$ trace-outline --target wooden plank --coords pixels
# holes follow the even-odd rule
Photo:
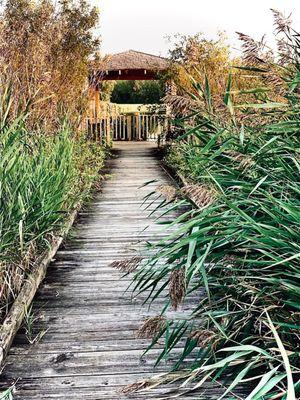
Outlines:
[[[0,382],[0,388],[5,388],[11,383],[17,381],[14,400],[73,399],[98,400],[114,400],[128,398],[118,391],[123,386],[152,376],[155,359],[163,347],[162,340],[152,352],[142,357],[150,341],[136,338],[136,332],[142,320],[151,315],[156,315],[161,309],[164,299],[159,299],[150,310],[142,305],[146,293],[136,300],[126,290],[130,281],[128,277],[121,281],[122,273],[110,267],[110,262],[138,254],[142,251],[142,243],[148,240],[158,240],[164,237],[166,230],[154,223],[154,215],[149,219],[149,210],[140,207],[144,196],[157,185],[169,182],[169,178],[160,167],[153,150],[155,145],[147,142],[117,142],[117,157],[111,160],[111,179],[104,184],[103,190],[86,209],[81,212],[76,226],[66,243],[58,252],[50,266],[44,285],[40,288],[33,304],[33,312],[38,318],[33,327],[33,333],[46,332],[40,341],[31,347],[27,342],[24,329],[20,330],[8,357]],[[139,393],[129,397],[142,400],[161,398],[170,388],[160,388],[150,392]],[[195,305],[200,293],[192,297],[176,312],[168,314],[173,318],[182,318],[185,310]],[[136,135],[141,139],[143,121],[136,115],[136,123],[132,136]],[[120,117],[114,127],[114,137],[125,138]],[[215,388],[207,386],[207,393],[197,399],[213,399],[216,392]],[[154,178],[159,181],[155,184],[139,190],[140,185]],[[177,359],[181,350],[179,343],[169,359]],[[162,363],[156,372],[167,371],[168,365]],[[158,206],[158,199],[152,207]],[[192,396],[183,396],[187,399]]]

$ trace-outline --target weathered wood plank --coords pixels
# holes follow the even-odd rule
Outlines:
[[[158,240],[165,236],[166,228],[155,224],[149,213],[161,202],[157,199],[147,211],[142,205],[143,196],[154,189],[156,185],[168,182],[168,177],[161,168],[153,152],[153,145],[148,143],[118,143],[118,157],[111,160],[111,179],[105,182],[102,192],[79,215],[78,222],[67,240],[55,256],[43,285],[38,292],[33,305],[33,313],[39,317],[33,327],[33,334],[45,330],[46,333],[40,341],[32,346],[27,343],[24,329],[20,330],[8,357],[0,381],[0,390],[16,381],[16,392],[13,399],[20,400],[66,399],[79,400],[114,400],[128,398],[118,391],[122,386],[142,380],[154,374],[154,361],[163,346],[162,342],[146,356],[141,357],[150,341],[136,338],[136,333],[141,321],[150,315],[156,315],[164,300],[161,298],[149,311],[147,307],[142,307],[142,300],[146,294],[137,300],[132,298],[129,292],[125,292],[130,279],[119,280],[123,274],[108,265],[113,261],[139,254],[143,242],[147,240]],[[146,392],[130,395],[132,399],[153,399],[164,398],[168,388],[160,388],[150,392]],[[202,394],[196,396],[197,399],[216,399],[216,389],[208,385]],[[198,298],[194,296],[176,313],[177,317],[193,304],[197,304]],[[180,342],[169,360],[176,359],[180,351]],[[146,182],[156,178],[158,182],[139,189]],[[162,363],[155,372],[167,371],[167,365]],[[192,395],[186,395],[181,399],[191,399]]]

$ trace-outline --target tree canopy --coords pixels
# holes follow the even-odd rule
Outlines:
[[[115,85],[111,94],[111,101],[115,103],[124,104],[153,104],[160,103],[161,99],[164,94],[163,86],[161,82],[157,81],[118,81]]]

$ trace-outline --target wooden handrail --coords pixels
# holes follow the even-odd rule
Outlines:
[[[94,102],[92,106],[91,111],[87,120],[87,128],[89,137],[93,140],[109,143],[113,140],[143,140],[158,141],[159,137],[163,137],[163,133],[167,131],[168,127],[168,118],[167,107],[164,105],[154,106],[156,105],[122,105],[106,102]]]

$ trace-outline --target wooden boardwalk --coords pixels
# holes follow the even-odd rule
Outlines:
[[[64,247],[60,249],[49,269],[47,277],[34,301],[34,312],[38,319],[33,325],[35,333],[46,331],[45,335],[35,344],[29,345],[23,330],[19,332],[10,351],[1,379],[1,389],[16,381],[16,391],[13,398],[17,400],[68,399],[73,400],[78,399],[95,400],[108,399],[112,400],[128,398],[119,391],[121,387],[153,375],[154,360],[159,350],[155,350],[145,357],[140,357],[150,341],[135,338],[135,333],[142,320],[150,315],[155,315],[156,310],[141,307],[138,301],[133,301],[129,292],[125,292],[130,278],[120,279],[122,274],[108,265],[113,261],[136,255],[141,242],[163,235],[159,226],[148,218],[149,211],[141,209],[142,197],[149,192],[149,188],[138,189],[147,181],[156,179],[161,183],[166,183],[168,178],[160,166],[154,154],[153,144],[143,142],[117,143],[118,156],[110,161],[112,177],[104,183],[103,189],[95,198],[88,208],[80,213],[79,219]],[[132,395],[129,398],[146,399],[161,398],[161,388],[151,392]],[[196,399],[215,399],[215,391],[210,388]],[[165,370],[166,366],[162,365],[157,372]],[[148,230],[143,229],[149,224]]]

